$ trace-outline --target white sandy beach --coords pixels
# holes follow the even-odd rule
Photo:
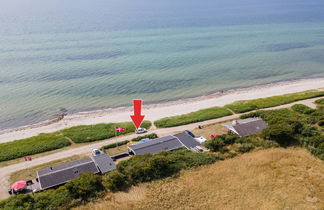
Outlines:
[[[145,105],[145,100],[142,114],[146,115],[145,120],[154,121],[161,118],[183,114],[184,114],[202,109],[217,106],[222,106],[239,100],[243,100],[261,98],[297,92],[324,87],[324,78],[319,78],[317,79],[309,79],[283,82],[248,88],[237,90],[228,91],[222,94],[218,93],[206,96],[182,100],[161,104]],[[66,116],[63,120],[47,125],[41,124],[28,126],[0,131],[0,143],[7,142],[18,139],[26,138],[43,133],[52,132],[66,128],[79,125],[87,125],[100,123],[119,122],[130,121],[130,116],[132,113],[132,107],[124,108],[101,110],[86,113],[82,113]]]

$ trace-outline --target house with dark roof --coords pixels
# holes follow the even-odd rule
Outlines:
[[[255,134],[261,133],[267,126],[266,122],[264,121],[260,118],[249,118],[245,119],[239,120],[234,120],[232,123],[222,124],[226,127],[233,133],[238,135],[241,137],[249,136]]]
[[[194,137],[190,131],[190,134],[187,130],[183,132],[175,135],[171,135],[159,138],[154,139],[143,143],[140,143],[128,146],[129,154],[133,155],[154,154],[163,151],[171,151],[183,147],[189,149],[187,150],[191,150],[196,147],[201,145],[199,142],[194,139]]]
[[[78,177],[81,173],[91,172],[95,174],[103,174],[116,169],[116,165],[115,164],[109,155],[105,154],[101,154],[90,158],[85,158],[67,163],[51,167],[37,171],[37,179],[39,183],[40,190],[44,190],[64,184],[69,181],[73,179]]]

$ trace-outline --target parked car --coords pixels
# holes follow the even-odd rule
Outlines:
[[[93,149],[92,151],[92,155],[95,156],[97,156],[101,154],[100,150],[96,149]]]
[[[135,130],[135,133],[138,134],[146,133],[148,131],[144,128],[139,128]]]
[[[207,141],[207,139],[202,136],[197,137],[193,138],[201,144]]]

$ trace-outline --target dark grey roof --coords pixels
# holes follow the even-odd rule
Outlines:
[[[174,135],[175,136],[179,139],[182,143],[183,144],[189,149],[193,148],[197,146],[202,145],[198,142],[190,135],[185,131],[184,132]]]
[[[81,174],[87,172],[99,173],[99,171],[96,165],[92,159],[90,158],[85,158],[80,160],[79,160],[60,165],[45,169],[38,171],[37,174],[39,179],[40,187],[43,189],[45,189],[60,185],[65,183],[72,179],[76,178]]]
[[[151,140],[147,142],[137,144],[129,146],[128,148],[134,152],[136,156],[137,155],[148,154],[153,154],[162,151],[168,151],[173,150],[178,148],[183,147],[183,144],[179,141],[177,137],[173,136],[166,136],[164,137],[163,137]]]
[[[110,171],[112,171],[116,169],[116,166],[114,162],[110,156],[106,154],[99,154],[101,155],[94,156],[93,159],[95,163],[99,169],[101,173],[106,173]]]
[[[260,118],[246,118],[248,119],[238,120],[237,119],[236,123],[233,123],[223,124],[230,129],[233,129],[239,136],[243,137],[255,134],[262,132],[263,129],[267,128],[267,124]]]

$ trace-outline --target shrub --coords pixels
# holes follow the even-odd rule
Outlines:
[[[260,140],[262,141],[258,141],[254,143],[255,145],[255,146],[264,148],[266,149],[271,148],[275,148],[280,146],[277,142],[269,140]]]
[[[148,138],[153,139],[158,138],[158,135],[154,133],[150,134],[142,136],[137,137],[130,140],[127,140],[111,144],[101,147],[101,150],[105,150],[108,149],[113,148],[124,145],[130,142],[136,142],[141,140],[145,138]]]
[[[324,91],[311,90],[309,91],[282,95],[264,98],[251,100],[242,101],[238,101],[231,104],[224,106],[232,110],[236,113],[241,113],[258,109],[272,107],[290,103],[301,100],[318,97],[323,96],[324,96]]]
[[[322,127],[324,127],[324,120],[322,120],[318,122],[318,125]]]
[[[320,104],[324,104],[324,98],[323,98],[316,100],[315,103]]]
[[[244,143],[240,145],[237,149],[238,152],[243,153],[249,152],[255,148],[253,144],[251,143]]]
[[[69,207],[73,206],[73,199],[69,191],[68,190],[65,186],[62,186],[55,190],[49,191],[50,203],[48,207],[48,209],[69,209]],[[46,193],[46,192],[47,191],[43,192]]]
[[[143,155],[135,156],[128,160],[120,162],[117,167],[118,171],[123,174],[129,178],[131,184],[136,184],[141,182],[145,182],[163,178],[177,173],[182,169],[190,168],[202,165],[210,164],[215,162],[218,158],[214,155],[199,153],[194,153],[186,150],[180,149],[180,150],[169,152],[161,152],[155,155],[147,154]]]
[[[276,141],[279,145],[284,146],[288,146],[295,142],[295,140],[293,136],[293,130],[289,124],[280,123],[280,124],[275,125],[271,125],[267,128],[262,131],[262,137],[268,140],[272,140]]]
[[[135,128],[132,122],[126,122],[124,123],[111,123],[107,124],[87,125],[77,126],[70,128],[62,130],[63,135],[68,137],[73,141],[76,143],[81,143],[90,142],[107,139],[110,138],[121,135],[124,135],[135,131]],[[141,126],[148,129],[151,125],[151,122],[147,121],[144,121]],[[116,133],[115,130],[116,127],[120,127],[125,128],[125,132],[120,133]]]
[[[117,171],[114,171],[109,173],[103,177],[103,184],[105,187],[106,188],[114,192],[116,191],[120,191],[125,190],[130,187],[130,183],[128,177],[125,175]]]
[[[21,195],[13,196],[2,202],[0,206],[2,209],[9,210],[34,210],[34,202],[35,202],[33,198],[30,194],[19,194]]]
[[[172,127],[177,126],[184,125],[192,123],[205,121],[222,117],[232,115],[232,114],[228,109],[219,107],[215,107],[213,108],[205,109],[194,112],[187,114],[171,117],[163,118],[154,122],[155,125],[160,128]]]
[[[123,141],[107,145],[106,145],[102,147],[101,146],[101,150],[106,150],[112,148],[116,148],[116,147],[124,145],[130,142],[129,140],[124,140],[126,141]]]
[[[310,114],[314,112],[315,110],[305,105],[301,104],[296,104],[291,107],[293,111],[303,114]]]
[[[206,144],[203,145],[207,146],[205,147],[212,151],[215,152],[219,151],[222,147],[226,146],[225,145],[224,141],[220,138],[217,138],[210,140],[204,143]]]
[[[158,138],[158,135],[155,133],[150,134],[141,136],[139,136],[130,140],[132,142],[137,142],[141,140],[146,138],[153,139]]]
[[[84,173],[82,174],[77,178],[69,182],[65,185],[66,188],[70,194],[74,199],[81,199],[81,201],[88,201],[92,199],[97,197],[104,190],[104,186],[103,186],[101,181],[101,177],[89,172],[90,173]]]
[[[41,134],[37,136],[25,139],[19,140],[14,141],[0,144],[0,161],[5,161],[14,159],[43,152],[49,151],[65,147],[70,145],[71,143],[66,139],[62,136],[57,134],[58,133],[51,133],[49,134]]]

